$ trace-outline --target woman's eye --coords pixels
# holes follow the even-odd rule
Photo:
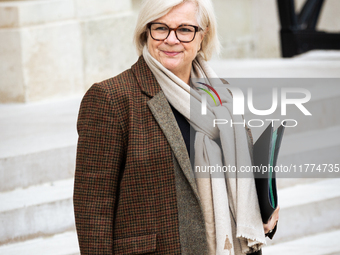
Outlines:
[[[167,27],[156,27],[155,30],[161,31],[165,31],[168,30]]]
[[[185,33],[193,32],[194,31],[190,28],[180,28],[179,31]]]

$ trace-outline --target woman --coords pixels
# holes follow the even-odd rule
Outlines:
[[[274,215],[271,221],[263,228],[255,193],[250,196],[248,192],[255,192],[253,180],[232,178],[218,179],[194,178],[193,169],[189,156],[190,127],[194,128],[196,134],[194,151],[196,164],[207,164],[215,159],[208,158],[208,162],[203,162],[202,150],[211,146],[217,150],[215,140],[220,140],[224,147],[225,137],[212,129],[213,136],[198,119],[190,119],[190,99],[199,102],[200,94],[194,89],[190,89],[190,79],[196,77],[204,78],[215,75],[205,62],[218,47],[215,18],[210,1],[202,0],[191,1],[173,0],[169,1],[155,0],[143,1],[135,32],[135,41],[140,58],[130,69],[115,77],[92,86],[86,94],[81,104],[78,121],[79,139],[78,143],[74,195],[74,206],[79,243],[82,254],[244,254],[258,251],[264,242],[265,233],[274,228],[278,216]],[[240,153],[250,163],[246,131],[239,128],[236,140],[242,149]],[[232,152],[225,149],[221,151],[223,160],[232,161]],[[222,96],[222,102],[230,102],[231,96]],[[218,114],[209,105],[208,114]],[[217,111],[226,112],[222,106]],[[246,201],[244,208],[238,208]]]

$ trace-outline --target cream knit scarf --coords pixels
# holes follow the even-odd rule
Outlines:
[[[229,165],[238,167],[251,165],[251,161],[245,128],[241,125],[222,125],[213,127],[213,119],[227,119],[236,122],[243,122],[242,116],[232,116],[232,98],[227,89],[215,88],[221,97],[222,105],[215,106],[208,101],[207,114],[203,119],[201,113],[201,99],[202,95],[199,89],[191,89],[189,85],[185,83],[151,56],[146,46],[143,50],[143,56],[147,64],[156,78],[170,104],[178,110],[197,131],[195,141],[195,166],[218,166]],[[237,178],[237,172],[233,176],[222,173],[222,178],[212,178],[210,174],[207,178],[196,178],[197,185],[204,216],[209,250],[209,255],[235,255],[244,254],[256,251],[266,242],[253,178]],[[214,86],[218,77],[199,53],[193,63],[191,74],[191,78],[205,78],[205,83]],[[223,149],[214,141],[219,138]]]

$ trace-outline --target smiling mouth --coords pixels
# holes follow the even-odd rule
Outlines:
[[[165,51],[161,51],[168,56],[175,56],[181,53],[182,52],[177,52]]]

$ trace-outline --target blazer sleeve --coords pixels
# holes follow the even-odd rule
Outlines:
[[[77,148],[74,194],[73,198],[76,226],[81,254],[113,254],[113,223],[119,176],[124,163],[125,154],[122,129],[120,125],[119,117],[111,99],[108,94],[102,86],[95,84],[89,90],[84,97],[81,104],[78,119],[77,128],[79,136]]]

